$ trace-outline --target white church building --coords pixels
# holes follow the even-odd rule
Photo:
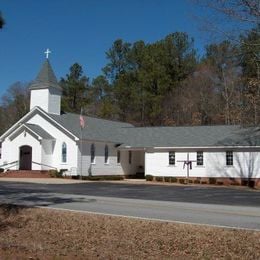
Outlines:
[[[201,126],[179,127],[135,127],[130,124],[86,116],[82,116],[85,124],[83,129],[80,124],[80,115],[69,113],[61,113],[61,100],[62,90],[58,83],[48,59],[46,59],[36,79],[30,86],[30,111],[3,134],[0,138],[1,147],[0,160],[0,168],[7,170],[48,170],[52,169],[63,170],[72,175],[94,176],[99,175],[120,175],[127,176],[139,174],[166,177],[186,178],[188,173],[188,178],[224,178],[233,180],[250,179],[256,180],[256,184],[260,185],[260,127],[244,128],[240,126]]]

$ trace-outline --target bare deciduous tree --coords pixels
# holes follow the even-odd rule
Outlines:
[[[8,88],[7,92],[3,95],[1,99],[0,110],[1,114],[0,115],[0,133],[1,133],[9,127],[15,122],[17,121],[29,111],[29,95],[28,86],[27,84],[23,84],[20,82],[16,82]]]
[[[0,29],[2,29],[5,23],[4,19],[1,12],[0,13]]]

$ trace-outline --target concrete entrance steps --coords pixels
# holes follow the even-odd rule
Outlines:
[[[50,178],[50,175],[48,171],[32,170],[31,171],[25,170],[11,170],[13,171],[8,171],[4,173],[0,173],[0,177],[11,178]]]

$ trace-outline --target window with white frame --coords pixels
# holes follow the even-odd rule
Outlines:
[[[90,150],[91,158],[91,162],[92,164],[95,163],[95,145],[93,144],[91,144]]]
[[[175,165],[175,152],[174,151],[170,151],[169,154],[169,165]]]
[[[120,151],[118,149],[117,154],[117,163],[119,164],[121,160],[120,156],[121,157]]]
[[[67,146],[65,142],[63,142],[62,145],[62,163],[66,163],[67,161]]]
[[[132,151],[130,151],[128,152],[128,156],[129,164],[133,163],[132,162]]]
[[[108,145],[105,145],[104,154],[105,164],[108,164],[109,152]]]
[[[233,166],[233,151],[226,151],[226,165],[229,166]]]
[[[203,166],[204,162],[203,156],[203,152],[202,151],[198,151],[197,154],[197,166]]]

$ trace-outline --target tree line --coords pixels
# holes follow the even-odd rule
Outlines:
[[[179,32],[168,35],[162,40],[147,44],[142,41],[131,43],[126,42],[121,39],[115,41],[106,54],[108,62],[103,69],[103,74],[97,77],[90,83],[88,78],[84,76],[81,66],[76,63],[70,69],[70,73],[60,82],[64,90],[63,103],[63,110],[79,113],[81,106],[86,113],[104,118],[120,120],[143,126],[180,125],[234,124],[259,124],[259,107],[260,103],[259,80],[259,62],[255,62],[254,55],[257,46],[259,52],[259,37],[253,29],[246,37],[241,38],[240,46],[227,40],[206,46],[205,55],[200,59],[194,47],[194,40],[185,33]]]
[[[102,73],[91,81],[83,71],[82,67],[79,63],[72,64],[68,72],[59,82],[63,90],[62,103],[62,110],[67,112],[80,113],[81,109],[87,114],[103,118],[129,122],[139,126],[165,126],[225,124],[260,125],[260,39],[259,8],[256,1],[248,1],[238,0],[222,1],[216,0],[212,6],[213,1],[201,0],[196,0],[200,2],[207,2],[211,7],[232,19],[237,18],[243,23],[247,19],[254,24],[245,31],[241,31],[233,40],[226,32],[222,39],[205,46],[204,54],[201,58],[194,46],[194,39],[184,32],[175,32],[153,43],[147,43],[141,40],[131,43],[118,38],[106,53],[107,63],[102,70]],[[11,86],[1,98],[0,113],[0,132],[2,132],[29,111],[29,99],[28,86],[18,82]],[[234,3],[237,3],[237,8],[231,12],[229,8],[234,8]],[[221,5],[228,2],[234,2],[231,6]],[[240,6],[244,7],[242,14],[240,10]],[[246,11],[247,16],[243,17]]]

